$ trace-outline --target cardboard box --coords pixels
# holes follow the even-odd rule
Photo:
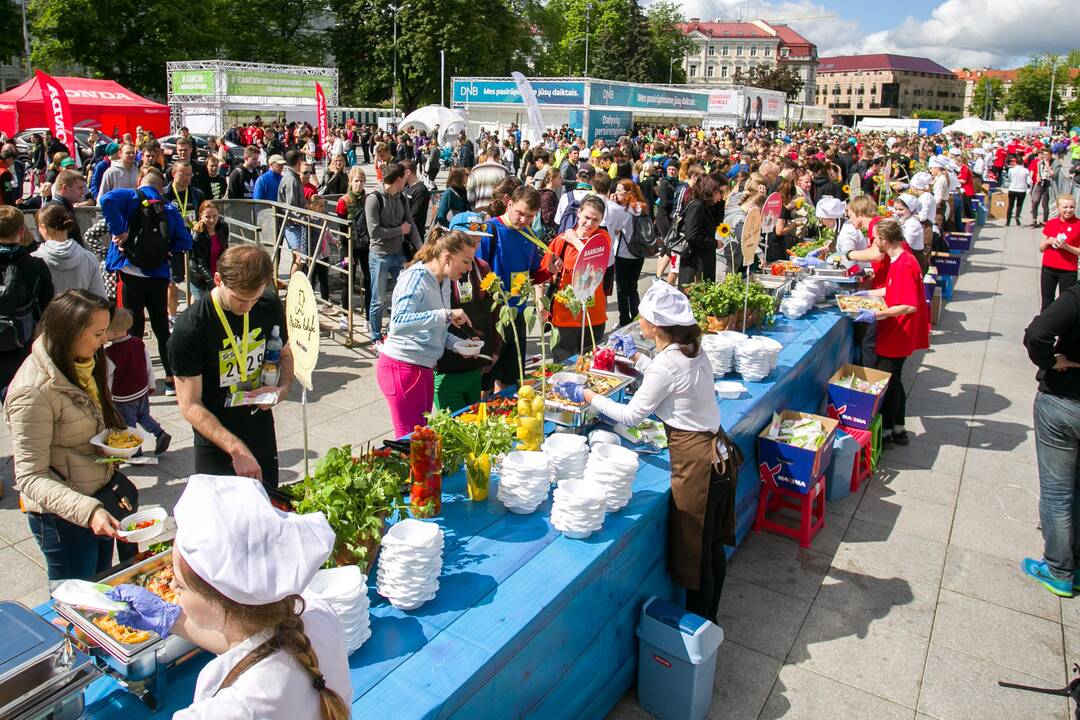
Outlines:
[[[825,471],[831,459],[834,439],[838,421],[827,417],[787,410],[780,413],[782,419],[798,420],[808,418],[819,420],[824,426],[826,433],[825,441],[820,448],[813,450],[797,447],[768,437],[768,426],[758,435],[758,454],[759,470],[763,473],[767,471],[773,478],[779,487],[807,495],[815,480]]]
[[[998,220],[1002,220],[1006,218],[1008,202],[1008,197],[1006,192],[996,191],[991,195],[989,211],[990,217]]]
[[[869,393],[843,387],[835,384],[843,377],[850,375],[873,383],[888,382],[892,374],[882,371],[849,364],[843,366],[829,379],[827,387],[827,411],[830,418],[836,419],[844,426],[862,430],[869,430],[875,415],[877,414],[884,396],[884,389],[879,394]]]
[[[937,326],[940,321],[941,312],[943,305],[943,299],[941,291],[936,291],[933,296],[930,303],[930,319],[931,325]]]
[[[951,251],[960,251],[965,252],[970,250],[972,245],[972,236],[971,232],[948,232],[943,236]]]
[[[973,236],[976,231],[976,218],[964,218],[962,222],[962,232]]]
[[[931,254],[931,264],[938,269],[938,275],[947,276],[958,276],[960,271],[960,267],[962,260],[962,256],[937,252]]]

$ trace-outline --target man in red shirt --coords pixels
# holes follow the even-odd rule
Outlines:
[[[1007,154],[1002,141],[998,141],[997,145],[993,152],[993,172],[999,185],[1004,184],[1004,177],[1006,157]]]
[[[1070,195],[1060,195],[1057,199],[1058,216],[1049,220],[1043,227],[1044,237],[1039,246],[1043,254],[1040,280],[1041,292],[1041,310],[1045,311],[1058,295],[1077,283],[1078,261],[1080,254],[1080,220],[1076,216],[1076,199]]]

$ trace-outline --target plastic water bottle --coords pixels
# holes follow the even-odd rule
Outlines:
[[[261,369],[262,377],[262,385],[267,386],[277,386],[280,378],[280,359],[283,343],[280,337],[280,327],[276,325],[272,327],[271,337],[267,340]]]

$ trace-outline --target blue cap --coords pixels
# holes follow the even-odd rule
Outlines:
[[[454,215],[451,220],[449,229],[452,231],[460,231],[473,236],[493,236],[488,227],[487,219],[481,213],[473,212],[462,212]]]

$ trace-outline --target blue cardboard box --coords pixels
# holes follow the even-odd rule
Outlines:
[[[943,276],[959,276],[962,259],[960,255],[947,254],[938,252],[931,255],[931,264],[937,268],[939,274]]]
[[[969,232],[949,232],[944,234],[944,238],[949,247],[950,251],[961,251],[965,252],[970,250],[972,246],[972,234]]]
[[[796,420],[809,418],[819,420],[824,427],[826,434],[823,444],[815,450],[797,447],[769,437],[769,429],[768,425],[758,436],[758,453],[759,471],[762,477],[771,476],[779,487],[806,495],[815,481],[827,468],[831,459],[834,439],[838,421],[827,417],[788,410],[779,413],[782,419]]]
[[[875,394],[844,387],[836,384],[840,379],[849,375],[873,383],[888,382],[892,374],[882,371],[849,364],[843,366],[829,379],[827,387],[827,412],[830,418],[838,420],[841,425],[861,430],[869,430],[875,415],[877,414],[884,396],[884,389],[879,393]]]

